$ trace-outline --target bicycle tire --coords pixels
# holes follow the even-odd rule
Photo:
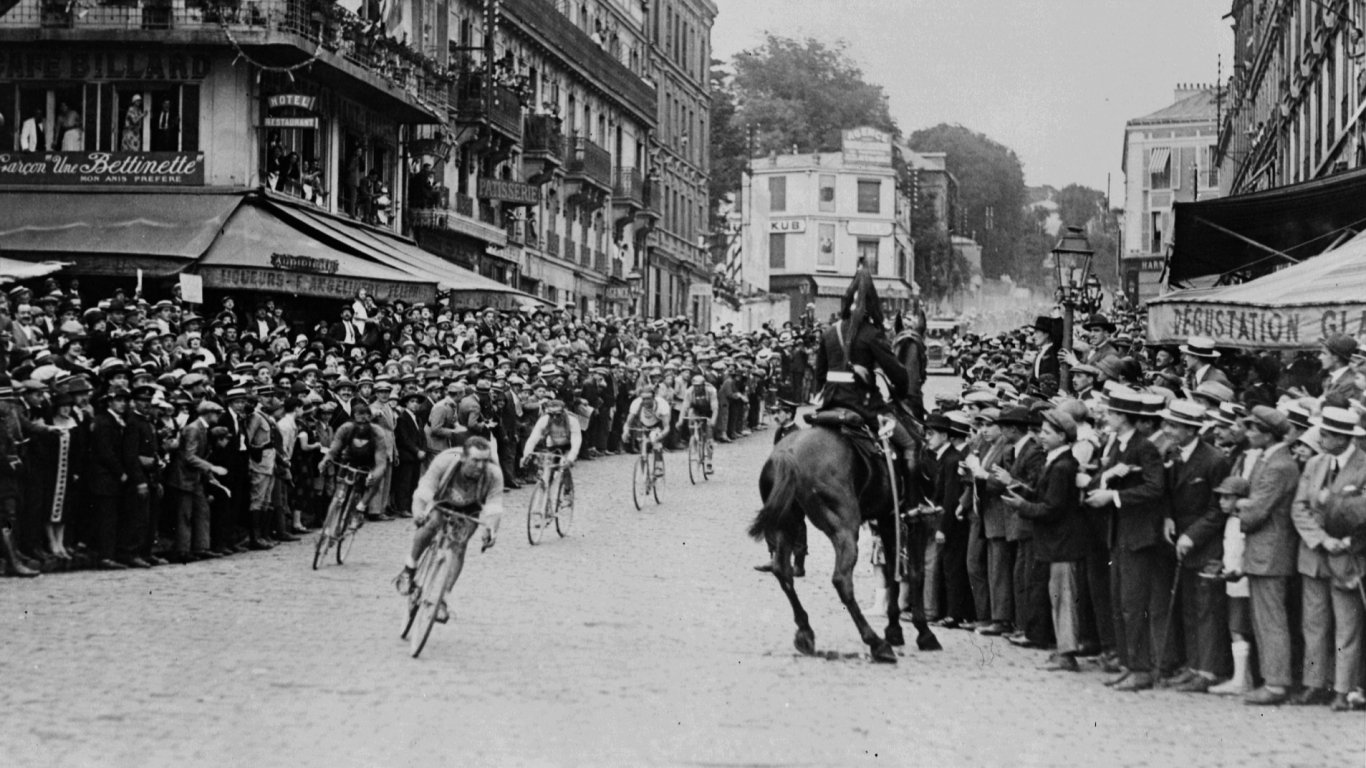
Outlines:
[[[423,581],[422,594],[419,599],[417,623],[418,632],[410,638],[410,650],[412,658],[417,658],[425,647],[436,621],[438,604],[444,597],[438,586],[444,583],[446,569],[449,565],[450,559],[449,554],[443,549],[438,564],[430,573],[432,577]]]
[[[712,466],[712,453],[714,450],[714,445],[709,437],[701,440],[699,451],[701,458],[700,458],[704,480],[707,482],[714,473]]]
[[[318,570],[320,563],[324,560],[334,541],[333,532],[336,526],[338,511],[343,508],[338,499],[338,495],[335,491],[322,527],[319,532],[319,537],[315,547],[315,551],[312,566],[313,570]],[[349,492],[343,492],[342,497],[349,496]]]
[[[346,558],[348,557],[358,531],[353,530],[343,531],[342,537],[338,539],[335,550],[335,560],[338,565],[343,565]]]
[[[333,536],[335,561],[338,566],[344,564],[344,559],[349,553],[350,545],[354,540],[355,531],[351,530],[352,515],[361,514],[352,508],[356,497],[355,487],[348,487],[339,511]]]
[[[400,638],[408,639],[412,627],[416,620],[427,572],[431,569],[436,549],[430,544],[419,561],[412,577],[413,581],[411,593],[407,597],[407,618]]]
[[[695,432],[689,439],[687,454],[688,466],[688,473],[691,484],[696,485],[697,481],[696,475],[701,471],[700,465],[695,473],[695,465],[699,464],[700,446],[700,442]]]
[[[652,473],[652,493],[656,504],[661,504],[660,493],[660,487],[663,483],[665,479],[665,467],[663,454],[659,452],[655,452],[653,462],[658,469]]]
[[[650,492],[650,484],[649,472],[646,468],[646,460],[642,454],[633,464],[632,498],[637,511],[642,511],[644,498]]]
[[[567,536],[573,521],[574,508],[571,497],[568,504],[565,503],[565,483],[569,482],[572,488],[572,475],[562,474],[557,489],[554,518],[557,535],[562,538]]]
[[[538,544],[543,536],[548,521],[545,514],[547,493],[543,480],[539,478],[532,489],[532,493],[528,502],[527,513],[527,536],[529,544],[534,546]]]

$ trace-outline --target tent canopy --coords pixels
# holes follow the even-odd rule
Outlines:
[[[1307,182],[1244,195],[1174,205],[1173,246],[1168,266],[1168,279],[1173,285],[1209,275],[1220,275],[1246,270],[1259,277],[1283,265],[1311,258],[1334,246],[1342,237],[1366,230],[1366,168]]]
[[[55,273],[65,267],[67,263],[54,261],[32,262],[23,261],[0,256],[0,285],[18,281],[33,279]]]
[[[1148,334],[1150,342],[1162,344],[1183,343],[1192,335],[1211,336],[1221,346],[1268,349],[1310,349],[1335,332],[1355,336],[1366,336],[1366,235],[1359,236],[1330,252],[1243,284],[1175,292],[1148,301]]]

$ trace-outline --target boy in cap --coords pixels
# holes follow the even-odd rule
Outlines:
[[[1226,591],[1228,599],[1228,625],[1233,669],[1231,677],[1222,684],[1209,687],[1208,692],[1217,695],[1244,695],[1252,691],[1252,677],[1248,663],[1250,655],[1252,631],[1250,603],[1246,581],[1241,572],[1245,538],[1241,531],[1237,504],[1239,500],[1247,498],[1250,492],[1250,482],[1237,474],[1226,477],[1214,490],[1222,512],[1228,517],[1224,532],[1223,578],[1227,582]]]

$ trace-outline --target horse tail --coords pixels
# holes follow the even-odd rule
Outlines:
[[[784,450],[773,453],[768,462],[768,468],[772,470],[770,493],[748,530],[748,535],[757,540],[784,529],[792,524],[791,518],[794,510],[799,517],[802,513],[797,501],[799,486],[798,479],[800,468],[795,456],[789,451]]]

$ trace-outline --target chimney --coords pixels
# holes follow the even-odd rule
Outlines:
[[[1174,90],[1174,101],[1178,102],[1207,90],[1212,90],[1213,86],[1209,84],[1197,83],[1178,83]]]

